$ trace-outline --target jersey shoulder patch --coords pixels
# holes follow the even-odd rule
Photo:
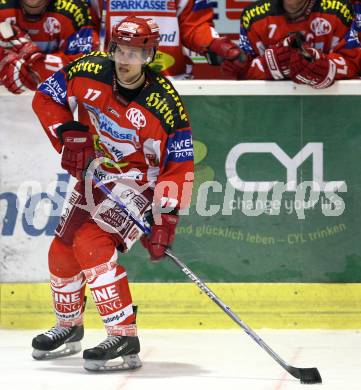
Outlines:
[[[135,100],[141,105],[150,111],[153,115],[157,117],[162,124],[165,131],[169,134],[174,132],[178,129],[189,127],[189,121],[188,114],[185,109],[182,100],[170,81],[163,76],[157,73],[150,71],[146,71],[150,81],[148,86],[141,92]]]
[[[354,13],[352,4],[347,0],[322,0],[316,5],[317,11],[323,13],[336,15],[346,26],[350,26],[354,17]]]
[[[107,53],[98,51],[94,51],[90,53],[85,55],[65,66],[64,70],[66,75],[67,79],[70,80],[76,77],[84,77],[96,80],[106,84],[112,84],[113,78],[113,63],[108,57]]]
[[[47,9],[47,12],[53,12],[58,13],[71,20],[72,23],[75,30],[77,30],[82,27],[90,24],[90,18],[88,8],[86,4],[83,0],[63,0],[59,1],[51,1]]]
[[[277,10],[276,7],[272,6],[272,2],[269,0],[261,0],[254,3],[252,3],[248,6],[244,8],[243,12],[241,14],[241,25],[247,30],[249,30],[252,24],[257,21],[262,19],[268,16],[277,14]]]

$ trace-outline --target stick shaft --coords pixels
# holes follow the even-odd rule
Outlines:
[[[128,216],[145,234],[149,234],[150,233],[150,229],[138,220],[138,218],[131,213],[127,208],[125,204],[120,200],[118,196],[114,195],[110,189],[104,184],[94,175],[93,175],[92,179],[97,188],[98,188],[106,195],[118,205]]]
[[[233,311],[220,300],[213,291],[180,260],[175,256],[167,249],[165,253],[182,271],[193,282],[214,302],[230,317],[258,344],[275,360],[285,369],[288,371],[289,367],[286,362],[271,349],[250,327],[240,319],[236,315]]]

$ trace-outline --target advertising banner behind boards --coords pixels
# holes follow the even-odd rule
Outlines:
[[[185,96],[184,100],[191,118],[195,151],[196,177],[191,208],[183,213],[173,249],[175,253],[206,281],[217,282],[361,282],[360,211],[359,201],[361,194],[359,152],[361,148],[360,117],[361,97],[353,96]],[[1,129],[0,138],[0,200],[1,234],[0,281],[44,281],[48,280],[47,251],[66,196],[74,183],[60,167],[59,155],[54,151],[31,110],[31,96],[11,97],[1,97],[0,114]],[[131,282],[184,282],[184,275],[170,262],[151,263],[145,251],[138,243],[129,254],[120,256],[119,260],[127,269]]]

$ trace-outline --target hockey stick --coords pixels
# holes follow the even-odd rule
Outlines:
[[[289,365],[278,355],[245,323],[235,315],[231,309],[222,302],[204,282],[200,279],[181,261],[167,249],[165,252],[167,256],[173,260],[173,261],[182,271],[193,282],[214,302],[230,317],[259,345],[279,364],[290,374],[300,380],[301,383],[306,384],[313,384],[322,383],[322,379],[317,368],[298,368]]]
[[[300,380],[301,384],[313,384],[322,383],[322,379],[317,368],[298,368],[289,365],[277,354],[245,323],[234,314],[232,310],[221,301],[206,284],[189,269],[184,263],[171,253],[170,249],[166,249],[165,253],[182,271],[192,282],[196,284],[199,288],[245,331],[251,338],[291,375]],[[123,210],[127,212],[128,215],[133,221],[145,234],[149,234],[150,230],[135,217],[132,213],[127,210],[126,205],[123,204],[118,197],[112,194],[112,193],[100,180],[93,176],[93,179],[97,187],[101,189],[106,194]]]

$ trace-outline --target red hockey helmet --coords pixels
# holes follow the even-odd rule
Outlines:
[[[149,18],[143,18],[132,16],[125,18],[113,27],[111,36],[110,45],[113,43],[145,48],[152,48],[157,49],[160,40],[159,27],[153,19]]]
[[[160,39],[159,28],[153,19],[130,16],[122,20],[117,24],[113,28],[108,50],[110,59],[116,61],[116,58],[123,63],[134,64],[141,64],[143,65],[151,62],[154,58]]]

